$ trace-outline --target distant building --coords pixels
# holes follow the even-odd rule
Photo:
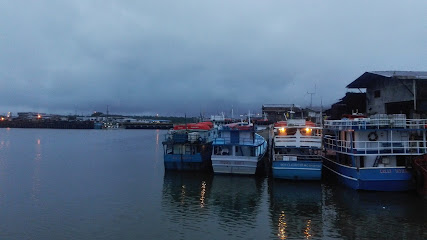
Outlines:
[[[347,92],[345,96],[340,101],[336,103],[331,106],[331,109],[326,111],[326,114],[332,118],[330,119],[341,119],[344,114],[358,113],[362,113],[365,114],[366,112],[366,93],[359,93]]]
[[[267,119],[272,122],[283,121],[290,117],[293,113],[294,117],[301,117],[303,114],[303,109],[299,106],[292,104],[266,104],[262,105],[262,114],[267,116]]]
[[[46,117],[50,116],[45,113],[27,112],[19,112],[17,113],[18,117],[17,118],[21,120],[35,120],[44,118],[48,118]]]
[[[427,117],[427,72],[399,71],[373,71],[371,72],[366,72],[347,86],[347,88],[362,88],[366,89],[366,112],[368,115],[379,114],[405,114],[411,118],[421,116]]]

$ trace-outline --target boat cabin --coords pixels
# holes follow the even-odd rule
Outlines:
[[[278,122],[274,126],[274,134],[275,132],[274,140],[275,148],[279,147],[286,148],[292,147],[297,148],[321,148],[322,144],[322,128],[313,123],[313,122],[302,119],[289,119],[291,120]]]

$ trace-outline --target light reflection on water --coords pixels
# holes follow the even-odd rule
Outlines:
[[[159,151],[160,147],[163,147],[161,142],[160,141],[160,137],[161,133],[158,129],[154,131],[156,131],[155,140],[155,152],[157,156],[161,156],[160,155],[162,152]],[[159,157],[156,157],[155,160],[155,164],[156,168],[160,166],[163,167],[163,159]],[[160,163],[161,161],[161,165]]]
[[[278,233],[277,236],[282,240],[287,239],[286,228],[286,216],[284,212],[282,211],[279,217],[278,229]]]
[[[369,238],[386,239],[427,239],[427,202],[411,193],[374,193],[360,192],[319,182],[310,183],[277,181],[249,176],[233,176],[211,175],[195,173],[163,172],[163,153],[160,149],[164,131],[153,130],[141,131],[136,130],[98,131],[82,130],[0,129],[0,233],[0,239],[179,239],[362,239]]]
[[[39,139],[37,139],[37,143],[35,147],[34,167],[32,181],[33,179],[32,188],[31,199],[35,202],[39,201],[38,200],[38,196],[40,192],[40,166],[42,158],[42,151],[41,140]]]
[[[322,211],[322,184],[319,182],[294,182],[271,180],[269,181],[270,203],[270,213],[274,223],[276,222],[278,239],[319,239],[323,237],[322,231],[321,230],[323,226]]]

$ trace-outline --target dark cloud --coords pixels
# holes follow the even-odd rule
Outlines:
[[[391,1],[383,2],[361,1],[353,3],[338,1],[300,1],[296,2],[280,1],[114,1],[110,0],[98,1],[77,0],[73,1],[17,1],[0,1],[0,112],[28,110],[67,113],[71,112],[88,113],[94,110],[104,111],[108,104],[112,112],[133,114],[156,113],[171,115],[228,112],[232,107],[237,111],[243,112],[260,110],[262,103],[295,103],[301,105],[310,105],[310,95],[306,93],[317,91],[313,98],[313,105],[330,104],[344,95],[346,85],[364,72],[374,70],[426,70],[427,56],[427,46],[425,42],[427,35],[427,3],[423,1]]]

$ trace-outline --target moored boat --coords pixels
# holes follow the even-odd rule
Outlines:
[[[164,165],[166,170],[211,170],[211,162],[212,142],[215,137],[215,130],[211,122],[204,122],[200,123],[196,123],[177,125],[167,133],[163,142],[164,152]]]
[[[292,180],[321,180],[322,164],[322,158],[320,153],[322,146],[322,127],[304,119],[288,119],[290,120],[278,122],[274,124],[273,152],[272,167],[272,172],[273,178]]]
[[[324,143],[326,151],[324,162],[325,173],[338,179],[341,183],[354,189],[378,191],[405,191],[414,189],[414,184],[411,165],[414,158],[426,153],[426,119],[406,119],[406,115],[402,114],[395,114],[391,115],[379,114],[369,117],[352,117],[339,120],[326,120],[324,128],[329,132],[324,137]]]
[[[261,167],[262,162],[261,160],[265,153],[267,148],[267,143],[263,137],[256,133],[254,126],[246,123],[233,123],[221,126],[218,130],[218,135],[213,141],[212,164],[214,173],[235,174],[255,174],[258,167]]]

